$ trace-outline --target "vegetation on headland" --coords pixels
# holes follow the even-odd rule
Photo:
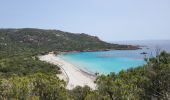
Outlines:
[[[127,45],[124,46],[120,45],[109,44],[99,40],[98,38],[89,36],[84,34],[75,34],[67,33],[60,31],[49,30],[29,29],[1,29],[0,32],[0,100],[8,100],[12,99],[21,100],[144,100],[149,100],[153,99],[158,100],[168,100],[170,97],[170,53],[162,52],[155,57],[149,59],[146,65],[135,68],[128,69],[127,71],[122,71],[117,74],[111,73],[108,75],[99,75],[96,80],[97,88],[96,90],[91,90],[88,86],[82,87],[78,86],[72,90],[66,90],[66,83],[58,78],[55,74],[60,73],[60,68],[55,65],[52,65],[41,61],[35,57],[39,54],[44,53],[51,51],[70,51],[99,50],[127,48],[129,49]],[[136,47],[130,46],[134,48]]]
[[[42,53],[46,53],[52,51],[77,51],[90,51],[101,50],[120,49],[138,49],[138,47],[129,45],[122,45],[107,43],[103,41],[102,41],[97,37],[88,35],[83,33],[79,34],[75,34],[67,32],[65,32],[57,30],[50,30],[36,29],[26,28],[24,29],[0,29],[0,51],[1,57],[6,56],[28,55],[36,55]]]

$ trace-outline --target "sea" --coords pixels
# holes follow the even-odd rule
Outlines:
[[[143,41],[114,41],[110,43],[123,44],[138,45],[142,46],[142,48],[137,50],[117,50],[105,51],[87,52],[65,53],[67,54],[61,55],[60,56],[61,58],[70,63],[74,65],[80,69],[91,73],[109,74],[109,73],[113,72],[117,73],[121,71],[122,70],[126,70],[130,68],[133,68],[141,66],[147,63],[146,62],[144,59],[145,58],[154,57],[158,51],[160,52],[164,50],[170,53],[170,40],[147,40]],[[148,53],[146,54],[141,54],[143,53]]]

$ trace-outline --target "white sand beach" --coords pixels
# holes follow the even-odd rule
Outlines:
[[[95,89],[96,85],[94,82],[95,78],[95,76],[93,75],[91,75],[77,68],[77,67],[70,63],[57,56],[53,54],[46,54],[48,55],[39,56],[39,58],[41,61],[45,61],[59,66],[61,69],[62,74],[58,75],[59,78],[64,80],[68,83],[67,85],[67,89],[72,89],[77,86],[84,86],[86,85],[92,88],[93,89]]]

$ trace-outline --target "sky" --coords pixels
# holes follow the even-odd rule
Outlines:
[[[53,29],[60,30],[69,32],[78,33],[86,33],[92,35],[97,36],[103,40],[108,41],[113,41],[136,40],[153,40],[170,39],[170,0],[0,0],[0,28],[32,28]]]

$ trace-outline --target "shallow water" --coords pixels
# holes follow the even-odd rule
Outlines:
[[[107,74],[111,72],[116,72],[116,73],[122,70],[123,69],[127,69],[131,67],[134,67],[139,66],[145,64],[144,57],[144,55],[141,55],[142,50],[124,50],[126,51],[118,50],[114,50],[112,51],[94,52],[88,52],[72,53],[66,54],[62,56],[62,58],[70,62],[80,68],[94,73],[97,72],[105,74]]]
[[[144,52],[148,52],[147,57],[149,56],[150,57],[155,55],[155,51],[153,45],[149,44],[148,47],[144,47],[143,49],[135,50],[115,50],[109,51],[91,52],[86,52],[74,53],[70,53],[60,56],[65,60],[66,60],[71,63],[80,68],[87,71],[94,72],[92,73],[98,72],[104,74],[110,74],[108,73],[113,72],[117,73],[121,71],[121,70],[125,70],[130,68],[133,67],[137,67],[145,64],[144,57],[145,59],[146,55],[143,55],[140,53]],[[154,41],[153,43],[155,43]],[[139,42],[138,44],[140,44]],[[163,44],[165,44],[164,42]],[[149,46],[149,50],[148,48]],[[166,46],[167,48],[167,45]]]

